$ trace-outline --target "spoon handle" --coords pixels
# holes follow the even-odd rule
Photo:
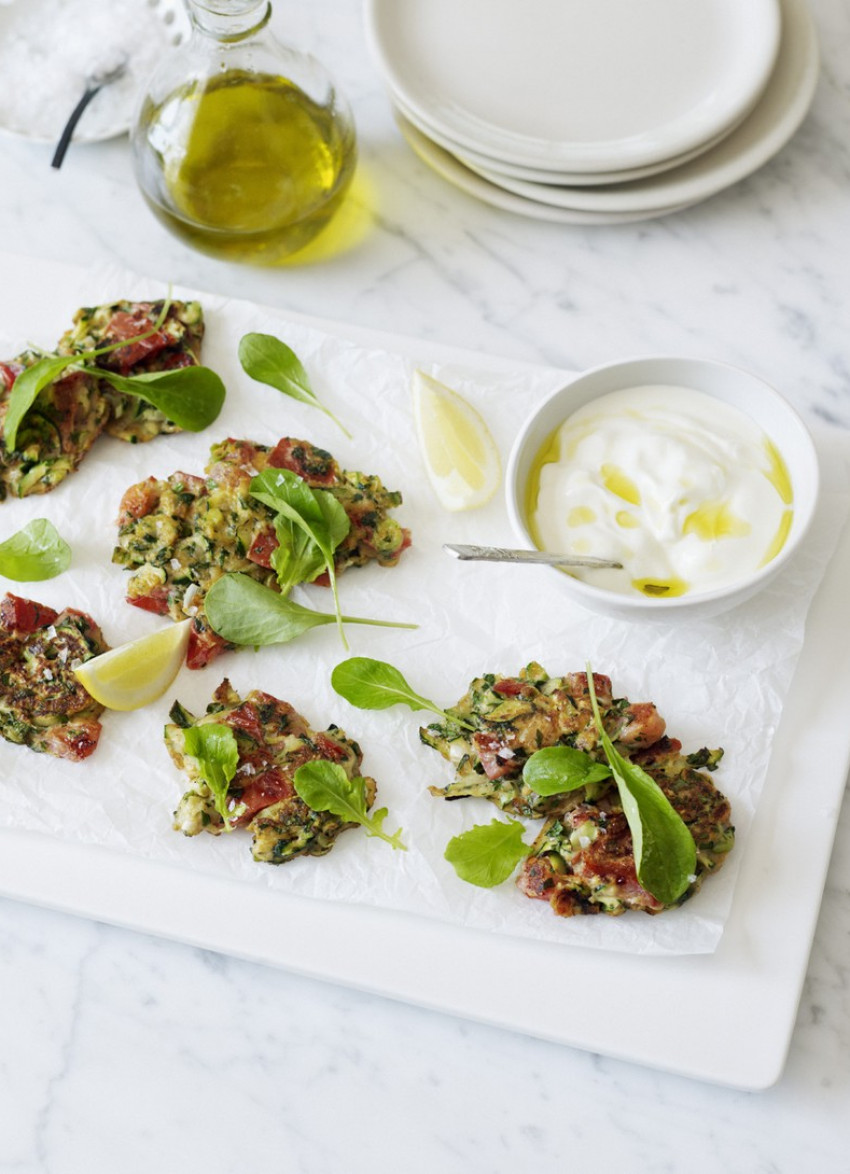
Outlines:
[[[525,564],[538,564],[603,569],[601,568],[618,569],[623,568],[620,562],[592,556],[578,556],[529,550],[458,544],[444,544],[443,550],[462,561],[486,561]]]
[[[102,87],[102,83],[87,87],[71,114],[63,130],[50,164],[54,168],[60,168],[72,138],[75,129],[83,113],[90,102]]]

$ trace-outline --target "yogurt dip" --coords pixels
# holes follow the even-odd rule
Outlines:
[[[526,495],[526,516],[533,539],[540,549],[617,559],[624,570],[570,570],[571,574],[595,586],[623,594],[665,598],[725,587],[749,576],[777,556],[788,536],[793,516],[792,484],[781,454],[760,427],[746,414],[701,392],[680,386],[644,385],[607,394],[574,413],[549,437],[533,462]]]

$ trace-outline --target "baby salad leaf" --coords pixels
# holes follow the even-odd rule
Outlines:
[[[673,904],[687,889],[696,867],[696,850],[692,835],[659,786],[644,770],[617,752],[603,726],[595,691],[592,672],[589,665],[587,669],[588,686],[594,718],[601,745],[610,764],[633,840],[633,850],[638,879],[642,887],[664,904]]]
[[[238,746],[232,729],[223,723],[208,723],[189,727],[184,730],[184,752],[197,760],[201,776],[210,789],[216,809],[221,816],[226,832],[233,829],[233,820],[237,819],[244,809],[242,805],[229,807],[227,797],[229,785],[235,775],[238,763]]]
[[[351,434],[340,421],[328,408],[321,404],[313,391],[306,371],[294,352],[284,343],[273,335],[261,333],[250,333],[243,336],[239,343],[238,354],[241,365],[247,374],[256,381],[264,383],[299,401],[317,408],[334,421],[347,437],[351,438]]]
[[[331,685],[337,693],[357,708],[378,710],[388,708],[397,704],[403,704],[415,711],[427,710],[441,716],[448,721],[471,729],[475,727],[439,708],[435,703],[415,692],[398,669],[386,662],[366,657],[352,657],[336,665],[331,676]]]
[[[314,627],[337,623],[337,617],[332,614],[315,611],[297,604],[241,573],[225,575],[215,583],[205,597],[204,610],[211,627],[224,639],[234,644],[258,647],[289,642]],[[414,628],[418,625],[345,616],[341,616],[342,622],[385,627]]]
[[[313,760],[299,767],[294,773],[293,780],[296,792],[309,807],[318,811],[327,811],[347,821],[361,824],[370,836],[378,837],[391,845],[394,849],[407,850],[401,839],[401,828],[391,835],[383,831],[383,823],[388,813],[385,807],[369,814],[366,804],[365,782],[360,776],[350,780],[340,765],[326,760]]]
[[[275,525],[277,539],[298,553],[296,566],[284,553],[271,561],[275,571],[280,565],[284,572],[284,583],[280,583],[282,592],[285,582],[288,591],[295,583],[290,581],[292,574],[311,569],[317,561],[316,550],[323,560],[311,578],[324,569],[328,574],[332,590],[337,621],[344,642],[333,553],[350,530],[350,521],[343,507],[330,492],[311,488],[296,474],[286,469],[267,469],[252,479],[250,489],[252,495],[277,512],[280,523]],[[299,530],[309,539],[310,545],[305,546],[300,540],[292,544],[292,534]]]
[[[50,356],[42,358],[19,374],[15,380],[8,401],[8,409],[3,423],[4,443],[7,451],[14,451],[17,440],[17,433],[21,423],[40,392],[48,385],[60,377],[69,366],[80,363],[80,356]]]
[[[552,746],[534,752],[525,763],[522,771],[523,779],[538,795],[547,796],[569,791],[610,778],[613,773],[608,766],[593,759],[589,754],[569,746]]]
[[[49,520],[40,518],[32,521],[0,544],[0,575],[16,581],[39,581],[53,578],[67,569],[71,560],[71,549]]]
[[[283,514],[278,514],[274,523],[278,545],[270,554],[270,563],[276,574],[281,594],[287,596],[297,584],[312,582],[326,567],[326,560],[320,549],[305,530]]]
[[[150,403],[185,431],[196,432],[203,430],[218,417],[225,398],[225,387],[220,377],[209,368],[194,365],[165,371],[150,372],[132,376],[122,376],[108,370],[98,369],[97,376],[119,391],[133,395]]]
[[[444,854],[446,860],[453,865],[458,876],[463,880],[480,887],[491,888],[506,880],[529,851],[529,847],[522,839],[524,830],[522,824],[514,820],[502,821],[495,819],[488,825],[477,825],[449,841]]]

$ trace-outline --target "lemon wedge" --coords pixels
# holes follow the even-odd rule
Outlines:
[[[463,397],[437,380],[417,370],[412,381],[414,413],[418,436],[429,479],[439,501],[449,511],[459,511],[481,507],[493,497],[501,482],[501,463],[498,448],[483,418]]]
[[[125,711],[138,709],[159,698],[173,682],[185,658],[192,621],[188,619],[106,652],[85,662],[74,670],[76,676],[88,693],[100,704],[110,709]]]

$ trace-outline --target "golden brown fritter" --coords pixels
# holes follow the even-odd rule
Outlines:
[[[164,301],[140,302],[122,300],[111,304],[78,309],[74,317],[74,326],[62,336],[57,349],[60,354],[82,354],[120,343],[124,344],[97,357],[95,366],[126,376],[199,365],[204,328],[202,308],[198,302],[170,301],[163,322],[156,325],[165,305]],[[180,430],[161,411],[137,397],[116,391],[104,380],[98,380],[99,389],[110,407],[104,431],[119,439],[133,443],[146,442],[162,433],[170,433]]]
[[[613,788],[597,802],[583,801],[545,823],[521,869],[517,884],[528,897],[547,900],[560,917],[602,912],[615,915],[632,908],[654,914],[668,907],[639,885],[633,854],[633,839],[617,793]],[[697,892],[706,874],[718,870],[734,843],[730,804],[703,772],[695,769],[681,752],[681,742],[665,737],[657,747],[632,758],[656,781],[693,836],[697,851],[694,877],[675,905],[681,904]]]
[[[99,717],[104,707],[93,700],[76,678],[73,668],[108,649],[101,632],[91,617],[74,609],[66,609],[60,613],[49,607],[7,593],[0,603],[0,735],[10,742],[27,745],[34,750],[77,761],[89,756],[96,749],[101,729]]]
[[[564,796],[540,797],[522,780],[523,765],[537,749],[566,744],[605,762],[592,715],[586,673],[574,673],[551,678],[539,664],[532,662],[514,678],[489,673],[473,681],[466,695],[448,712],[477,727],[473,733],[453,722],[435,722],[420,730],[420,739],[455,765],[456,779],[445,788],[431,788],[433,794],[449,799],[476,797],[488,799],[504,810],[526,817],[541,817],[564,806]],[[628,755],[657,741],[664,734],[665,723],[652,703],[630,704],[627,699],[613,699],[610,678],[594,673],[595,691],[607,732],[620,751]]]
[[[631,908],[656,913],[667,907],[639,885],[633,854],[633,840],[613,777],[555,795],[539,796],[523,778],[524,765],[535,751],[554,746],[574,747],[602,764],[607,762],[595,725],[585,672],[551,678],[539,664],[531,663],[515,677],[488,674],[473,681],[466,695],[448,712],[449,720],[420,729],[420,738],[455,766],[455,780],[444,788],[430,787],[431,794],[447,799],[484,798],[516,816],[547,819],[520,871],[518,885],[527,896],[548,901],[561,916],[603,912],[615,915]],[[735,842],[729,803],[700,768],[715,769],[723,751],[704,749],[685,757],[680,741],[666,736],[664,721],[653,703],[614,698],[610,678],[594,673],[593,681],[603,727],[621,756],[638,765],[656,781],[693,835],[697,851],[695,875],[677,905],[697,891],[704,876],[720,867]],[[473,727],[470,731],[453,717]]]
[[[299,475],[311,488],[328,490],[345,509],[351,529],[334,554],[336,572],[373,561],[383,566],[394,566],[409,543],[409,535],[388,512],[401,503],[401,493],[386,490],[377,477],[342,470],[330,454],[306,441],[282,438],[274,448],[245,440],[228,439],[212,447],[205,478],[177,472],[164,481],[151,478],[130,487],[123,496],[119,513],[119,536],[112,560],[133,570],[126,595],[128,603],[178,620],[195,617],[186,661],[190,668],[201,668],[228,646],[207,626],[202,603],[208,589],[225,573],[241,572],[274,589],[278,579],[270,561],[277,544],[273,511],[249,493],[254,475],[268,468],[287,469]],[[326,584],[325,575],[314,581]]]
[[[215,722],[231,727],[238,746],[238,766],[227,792],[228,805],[241,812],[233,823],[252,832],[254,860],[281,865],[299,855],[322,855],[330,851],[341,831],[357,826],[329,812],[312,810],[296,793],[292,779],[297,768],[310,761],[324,760],[339,764],[349,778],[359,777],[362,754],[359,746],[334,725],[322,732],[315,732],[290,704],[261,691],[253,690],[242,700],[225,679],[216,691],[204,717],[195,717],[176,702],[171,711],[171,722],[165,728],[165,743],[177,767],[187,773],[192,784],[175,811],[174,828],[191,837],[204,831],[219,835],[225,828],[208,786],[201,776],[196,759],[185,753],[185,729]],[[374,780],[366,777],[366,805],[370,808],[377,792]]]
[[[103,431],[132,444],[149,440],[160,433],[178,430],[159,410],[135,396],[116,391],[96,373],[98,367],[128,376],[198,364],[204,329],[200,304],[172,302],[162,323],[154,330],[164,302],[119,302],[109,305],[77,310],[74,327],[61,338],[57,353],[64,355],[85,354],[104,345],[123,344],[83,368],[72,367],[41,389],[18,428],[15,450],[7,451],[2,427],[16,380],[42,357],[29,351],[0,364],[0,499],[48,493],[76,469]]]

